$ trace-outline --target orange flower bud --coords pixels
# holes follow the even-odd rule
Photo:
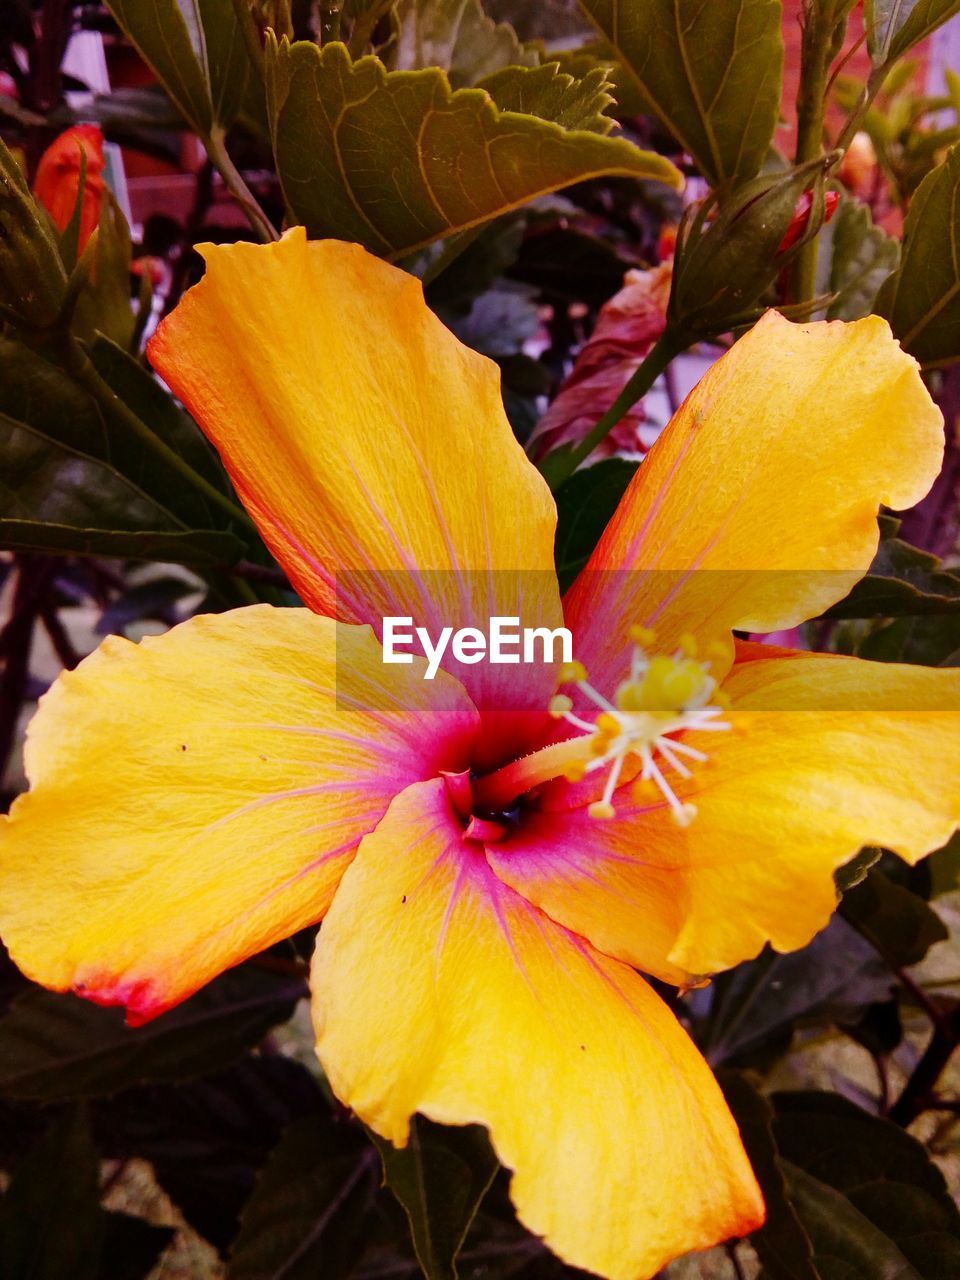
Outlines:
[[[34,195],[47,210],[60,231],[65,230],[74,212],[80,183],[82,153],[86,154],[86,171],[79,226],[78,253],[82,251],[98,224],[104,185],[103,173],[105,165],[102,133],[95,125],[79,125],[71,128],[59,135],[41,157],[34,180]]]
[[[877,158],[875,149],[869,134],[860,130],[854,135],[839,167],[838,176],[846,188],[861,198],[867,198],[872,188],[877,168]]]
[[[795,210],[784,236],[779,246],[778,252],[783,253],[797,242],[806,230],[813,203],[813,191],[806,191],[797,200]],[[838,192],[828,191],[824,195],[824,211],[823,224],[829,223],[839,204]]]

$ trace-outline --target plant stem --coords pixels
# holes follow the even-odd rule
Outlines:
[[[321,45],[325,45],[329,42],[339,40],[341,23],[342,7],[340,0],[321,0],[319,7],[320,41]]]
[[[58,659],[65,670],[73,670],[81,660],[81,654],[76,651],[53,601],[47,600],[43,605],[39,617],[48,635]]]
[[[247,52],[252,66],[262,80],[264,73],[264,54],[248,0],[232,0],[236,22],[239,26],[247,48]]]
[[[541,468],[554,492],[597,447],[637,401],[650,390],[657,378],[671,361],[685,349],[686,342],[668,328],[630,378],[618,397],[579,444],[571,450],[548,455]]]
[[[931,1040],[899,1097],[889,1112],[889,1119],[904,1127],[924,1111],[933,1099],[935,1086],[960,1042],[960,1007],[941,1017],[935,1025]]]
[[[236,522],[246,528],[254,529],[253,522],[239,506],[198,473],[164,441],[151,430],[115,392],[100,374],[79,342],[75,338],[69,337],[64,352],[68,370],[74,378],[108,413],[121,420],[125,427],[189,484]]]
[[[348,46],[351,59],[355,61],[366,54],[377,26],[381,19],[389,9],[389,3],[381,8],[375,6],[367,13],[354,19]]]
[[[843,152],[848,148],[863,119],[883,85],[889,70],[888,65],[884,64],[873,69],[857,104],[846,121],[842,130],[835,143],[835,148]]]
[[[796,103],[798,128],[795,160],[798,166],[822,156],[826,95],[832,48],[830,35],[815,3],[808,3],[805,7],[801,51],[801,71]],[[813,236],[799,251],[793,265],[791,299],[795,303],[807,302],[815,296],[819,236]]]
[[[917,1005],[927,1016],[935,1026],[941,1026],[945,1024],[945,1015],[943,1011],[930,997],[905,968],[896,965],[892,970],[900,983],[909,993]]]
[[[253,229],[264,243],[276,242],[280,236],[262,209],[230,157],[225,145],[225,137],[222,129],[216,126],[204,140],[208,155],[229,190],[246,215]]]

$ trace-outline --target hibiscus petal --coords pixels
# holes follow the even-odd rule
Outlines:
[[[23,972],[48,987],[75,990],[101,1003],[127,1005],[131,1021],[143,1021],[184,998],[222,970],[321,917],[360,837],[374,828],[395,793],[413,781],[465,765],[477,715],[462,689],[448,676],[425,683],[416,667],[385,668],[370,630],[340,625],[302,610],[262,606],[200,617],[137,645],[115,637],[51,687],[29,729],[25,764],[32,785],[0,826],[0,933]]]
[[[732,702],[730,732],[689,734],[684,740],[708,754],[707,762],[693,764],[689,781],[667,772],[678,797],[697,806],[695,821],[681,830],[651,783],[637,783],[617,793],[615,819],[595,823],[582,811],[545,813],[488,854],[499,876],[560,922],[583,933],[602,949],[671,982],[724,969],[756,954],[768,940],[781,952],[800,948],[825,924],[836,905],[833,872],[866,845],[887,846],[911,863],[943,845],[960,822],[960,787],[954,763],[960,732],[960,672],[773,650],[746,644],[723,687]]]
[[[564,601],[568,623],[576,632],[575,650],[600,688],[613,687],[627,669],[627,636],[610,638],[611,617],[654,628],[666,649],[685,631],[707,638],[724,638],[735,628],[764,632],[795,626],[843,597],[868,568],[878,543],[876,513],[881,503],[898,510],[913,505],[927,492],[941,465],[944,441],[942,418],[920,380],[917,363],[899,348],[885,322],[874,316],[852,323],[793,324],[771,311],[704,376],[652,448],[588,564]]]
[[[306,240],[304,228],[294,228],[274,245],[202,246],[207,272],[160,327],[149,345],[150,359],[216,445],[243,501],[308,607],[350,622],[370,622],[379,633],[384,615],[412,616],[433,630],[523,611],[529,625],[561,622],[553,559],[556,508],[546,485],[517,444],[503,410],[498,366],[460,343],[426,307],[419,281],[352,244]]]
[[[318,942],[312,981],[319,1057],[335,1093],[377,1132],[402,1146],[415,1111],[446,1124],[484,1123],[500,1158],[513,1172],[511,1194],[521,1220],[567,1262],[618,1280],[641,1280],[682,1252],[754,1229],[763,1218],[762,1202],[733,1123],[714,1079],[675,1018],[637,974],[553,923],[495,879],[478,844],[464,841],[442,788],[425,782],[400,795],[375,833],[364,840],[336,895]]]
[[[682,987],[695,976],[669,958],[683,923],[687,898],[684,886],[687,852],[677,841],[677,829],[662,798],[649,797],[650,813],[640,811],[620,793],[616,818],[602,822],[590,817],[586,806],[531,814],[512,836],[488,848],[488,859],[497,877],[558,922],[582,935],[600,950],[666,982]]]

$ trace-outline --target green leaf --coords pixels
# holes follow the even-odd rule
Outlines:
[[[171,140],[168,135],[184,126],[183,117],[160,84],[112,88],[109,93],[94,95],[84,103],[82,111],[73,111],[64,105],[51,112],[51,120],[64,127],[77,123],[96,123],[111,140],[121,141],[138,137],[166,153],[172,145],[171,160],[179,157],[178,139]]]
[[[868,1276],[873,1280],[921,1280],[921,1276],[883,1230],[868,1219],[838,1191],[785,1160],[781,1162],[787,1194],[794,1211],[811,1238],[817,1276],[832,1280],[858,1280],[862,1276]],[[778,1275],[789,1276],[789,1271],[765,1268],[764,1280],[777,1280]]]
[[[926,862],[931,874],[931,896],[937,896],[960,888],[960,831],[956,831],[947,844],[929,857]]]
[[[812,1245],[788,1194],[783,1168],[779,1159],[772,1131],[774,1112],[768,1100],[758,1093],[742,1074],[724,1069],[716,1074],[729,1107],[735,1118],[752,1167],[762,1191],[766,1207],[766,1220],[763,1228],[751,1238],[767,1272],[768,1280],[822,1280],[821,1274],[814,1265]]]
[[[877,294],[882,284],[899,264],[900,243],[873,224],[869,206],[845,197],[830,225],[832,233],[832,251],[828,291],[835,296],[827,311],[828,319],[853,320],[870,314]]]
[[[647,108],[647,104],[635,80],[608,42],[599,39],[581,44],[571,49],[550,49],[550,60],[556,59],[563,70],[579,79],[598,67],[607,71],[615,105],[612,112],[619,120],[643,115]]]
[[[417,1256],[427,1280],[455,1280],[457,1274],[455,1261],[482,1199],[492,1181],[498,1166],[485,1130],[475,1125],[444,1129],[417,1116],[412,1121],[408,1145],[401,1149],[371,1134],[381,1154],[386,1182],[406,1211]]]
[[[97,370],[110,387],[164,442],[189,463],[190,467],[226,495],[232,491],[217,455],[192,419],[177,404],[173,398],[138,360],[104,335],[98,335],[88,347],[90,357]],[[223,518],[212,512],[211,518],[219,522]]]
[[[837,892],[841,895],[862,882],[866,878],[871,868],[883,857],[883,849],[873,846],[866,846],[847,862],[834,871],[834,881]]]
[[[292,1124],[271,1154],[244,1212],[227,1271],[227,1280],[329,1280],[352,1271],[357,1258],[363,1221],[375,1192],[376,1155],[368,1145],[359,1152],[343,1141],[343,1132],[322,1117],[310,1117]]]
[[[397,37],[391,49],[391,69],[416,70],[437,66],[447,72],[450,83],[454,88],[471,86],[502,68],[510,66],[536,67],[539,62],[538,51],[521,43],[510,24],[496,22],[486,15],[479,0],[400,0],[396,7]]]
[[[874,65],[881,65],[897,59],[960,11],[960,0],[865,0],[864,18],[868,47]]]
[[[896,618],[873,630],[855,646],[853,651],[860,657],[873,661],[911,663],[929,666],[960,666],[960,628],[955,615],[935,616],[916,615]]]
[[[0,514],[0,546],[6,551],[63,555],[89,556],[179,564],[201,568],[230,566],[243,556],[244,544],[231,533],[206,530],[167,532],[126,528],[103,528],[85,524],[79,514],[74,524],[12,519]],[[69,490],[63,489],[58,496],[64,503],[75,500],[84,508],[93,508],[98,496],[104,510],[91,512],[89,520],[108,518],[113,499],[119,497],[118,507],[123,508],[125,493],[111,494],[110,478],[94,468],[80,476],[71,475]],[[62,465],[55,459],[44,460],[48,466],[54,460],[56,472],[70,473],[75,467],[74,461],[62,453]],[[6,496],[0,490],[0,513]],[[0,442],[4,438],[0,419]]]
[[[616,175],[680,182],[670,163],[625,141],[498,109],[488,93],[479,88],[452,91],[442,70],[388,73],[379,59],[367,56],[354,63],[342,44],[280,43],[268,35],[265,63],[268,105],[278,173],[293,220],[304,223],[312,237],[332,236],[359,242],[382,256],[394,258],[522,206],[537,196],[593,176]]]
[[[560,486],[556,493],[558,520],[555,542],[555,560],[561,591],[565,591],[585,565],[637,469],[637,463],[618,458],[608,458],[576,472]]]
[[[58,239],[50,219],[33,198],[19,163],[0,138],[0,323],[5,318],[31,329],[42,329],[53,325],[61,314],[66,294],[67,279],[60,254]]]
[[[246,43],[235,14],[232,0],[106,0],[111,13],[160,80],[188,122],[201,137],[209,137],[215,128],[227,129],[241,111],[251,71]]]
[[[826,616],[832,619],[843,619],[952,614],[960,613],[960,576],[943,569],[937,557],[890,534],[884,534],[869,572],[852,590],[847,597],[829,610]]]
[[[549,63],[534,69],[510,67],[486,77],[479,86],[488,92],[500,110],[552,121],[568,130],[582,130],[606,136],[615,125],[615,121],[605,113],[613,103],[608,72],[605,68],[594,68],[578,79],[564,72],[558,63]]]
[[[960,1273],[960,1217],[939,1172],[920,1143],[888,1121],[870,1115],[836,1094],[816,1092],[780,1093],[763,1099],[742,1076],[724,1071],[719,1077],[767,1203],[767,1222],[750,1237],[763,1266],[760,1280],[941,1280]]]
[[[98,1280],[107,1221],[99,1202],[99,1161],[84,1112],[76,1110],[58,1118],[16,1168],[11,1184],[0,1202],[0,1273],[4,1280]]]
[[[945,160],[928,174],[917,189],[905,221],[903,249],[900,268],[884,285],[877,299],[877,312],[886,316],[902,345],[926,367],[940,367],[960,359],[960,144],[951,149]]]
[[[851,1020],[867,1005],[889,998],[896,988],[895,980],[874,949],[846,921],[836,918],[801,951],[783,954],[767,949],[756,959],[717,977],[704,995],[710,1010],[698,1029],[696,1040],[711,1063],[720,1064],[764,1054],[770,1045],[784,1049],[794,1026],[799,1023],[832,1024]]]
[[[177,1008],[134,1030],[125,1025],[122,1011],[100,1007],[77,997],[31,987],[15,1001],[0,1022],[0,1096],[47,1102],[107,1096],[137,1084],[176,1081],[210,1073],[226,1066],[261,1041],[271,1028],[288,1019],[304,990],[300,983],[249,965],[227,972]]]
[[[769,151],[779,116],[784,49],[781,31],[781,6],[778,0],[724,0],[723,4],[693,0],[580,0],[581,7],[618,55],[636,83],[646,105],[661,120],[715,188],[740,182],[757,175]]]
[[[170,1228],[158,1227],[125,1213],[105,1212],[100,1205],[100,1163],[84,1111],[75,1108],[59,1116],[16,1168],[10,1186],[0,1202],[0,1273],[4,1280],[145,1280],[174,1234]]]
[[[99,407],[65,372],[14,340],[0,335],[0,440],[5,462],[0,486],[0,544],[9,549],[164,559],[190,564],[229,564],[242,556],[246,543],[224,526],[225,519],[122,425],[108,418]],[[103,338],[93,348],[107,375],[141,393],[142,407],[159,396],[151,421],[181,454],[203,452],[208,469],[213,463],[196,429],[142,368]]]
[[[98,226],[87,245],[78,268],[86,277],[78,298],[71,322],[71,330],[78,337],[89,342],[98,331],[123,348],[129,348],[135,326],[135,318],[131,304],[130,283],[131,241],[126,220],[112,192],[106,189],[102,198]]]
[[[950,1196],[940,1172],[920,1143],[889,1121],[868,1114],[836,1094],[812,1092],[773,1094],[775,1113],[773,1132],[790,1202],[812,1244],[816,1274],[824,1280],[934,1280],[960,1274],[960,1213]],[[790,1276],[789,1271],[774,1271],[765,1260],[768,1280]],[[759,1251],[764,1231],[753,1237]]]
[[[844,894],[840,907],[841,914],[856,930],[876,948],[888,963],[895,967],[905,967],[919,963],[934,944],[947,938],[950,934],[937,914],[923,898],[893,881],[879,869],[873,868],[865,879]]]

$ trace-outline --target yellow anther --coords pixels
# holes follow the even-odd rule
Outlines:
[[[684,633],[679,637],[678,646],[680,650],[686,658],[691,659],[696,658],[698,651],[698,644],[696,638],[690,633]]]
[[[570,662],[561,664],[558,674],[558,683],[562,684],[574,682],[581,682],[586,680],[587,674],[586,670],[582,663],[577,660]]]
[[[548,704],[548,711],[551,717],[558,719],[562,718],[572,710],[573,702],[569,696],[561,694],[557,694],[552,697]]]
[[[618,736],[621,731],[621,725],[617,718],[608,712],[601,712],[596,719],[596,726],[601,735],[611,738]]]
[[[671,810],[672,816],[676,824],[682,828],[686,828],[693,822],[697,815],[697,808],[693,803],[685,802],[678,807]]]
[[[639,680],[622,682],[616,691],[615,696],[616,705],[621,711],[637,713],[646,710],[646,705],[644,701],[644,680]]]
[[[705,655],[708,660],[724,663],[728,661],[730,656],[730,652],[729,645],[719,640],[711,640],[706,647]]]
[[[643,709],[651,711],[672,711],[681,709],[702,690],[706,678],[702,667],[693,659],[675,660],[665,656],[657,656],[651,662],[644,677],[641,697]]]
[[[631,641],[636,645],[644,649],[650,649],[656,641],[656,634],[654,630],[648,627],[639,625],[634,625],[629,628],[628,634]]]
[[[585,775],[586,769],[586,761],[576,761],[570,763],[564,771],[563,775],[566,780],[575,783],[581,781]]]
[[[608,801],[597,801],[590,804],[587,811],[590,818],[597,820],[607,820],[612,819],[615,815],[615,811],[612,803]]]
[[[683,707],[704,688],[705,678],[703,668],[693,658],[687,658],[675,664],[674,670],[665,677],[663,684],[665,693],[673,699],[672,706]]]
[[[605,756],[613,738],[609,735],[599,732],[590,739],[589,746],[590,751],[593,756],[598,757]]]

